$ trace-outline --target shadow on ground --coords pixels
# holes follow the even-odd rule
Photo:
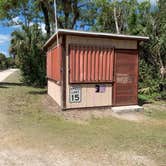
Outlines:
[[[0,89],[1,87],[5,87],[8,88],[5,86],[23,86],[24,84],[23,83],[19,83],[7,82],[0,82]]]
[[[143,106],[145,104],[151,104],[152,102],[145,99],[143,99],[139,98],[138,101],[138,105]]]
[[[27,93],[35,95],[37,94],[38,95],[42,95],[47,94],[47,90],[43,89],[45,90],[34,91],[30,91]]]
[[[4,88],[4,89],[9,87],[2,85],[0,85],[0,88]]]

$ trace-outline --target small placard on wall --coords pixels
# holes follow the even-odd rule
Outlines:
[[[106,87],[103,83],[103,85],[97,85],[95,86],[96,90],[96,93],[104,93],[106,89]]]
[[[70,103],[77,103],[81,102],[81,87],[77,86],[72,86],[71,88],[70,86],[69,95],[69,99]]]

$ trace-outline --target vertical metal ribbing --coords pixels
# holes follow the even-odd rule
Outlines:
[[[95,53],[95,47],[92,47],[91,56],[91,75],[90,77],[92,82],[93,81],[95,80],[95,55],[96,51]]]
[[[70,77],[69,75],[70,81],[71,83],[84,82],[107,82],[112,81],[113,77],[112,75],[113,73],[113,53],[112,49],[107,49],[103,47],[93,46],[80,46],[76,45],[74,46],[70,46],[70,60],[69,64],[70,68]]]

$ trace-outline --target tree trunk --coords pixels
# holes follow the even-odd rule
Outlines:
[[[47,33],[48,36],[50,36],[50,24],[48,12],[47,8],[43,2],[44,1],[40,1],[41,8],[44,16],[45,25],[45,29]]]
[[[166,70],[163,65],[160,69],[160,72],[162,80],[164,80],[165,75],[166,71]]]
[[[116,7],[114,3],[114,18],[116,29],[117,34],[120,34],[118,23],[117,12],[116,11]]]
[[[165,74],[166,74],[166,70],[162,61],[160,53],[160,49],[158,52],[160,64],[161,68],[160,66],[160,72],[162,80],[164,80]]]

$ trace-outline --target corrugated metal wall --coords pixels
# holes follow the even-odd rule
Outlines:
[[[47,65],[47,69],[46,67],[47,71],[47,78],[51,78],[52,74],[51,69],[52,63],[51,65],[52,61],[51,58],[52,58],[51,54],[51,50],[48,50],[47,53],[47,64],[46,62]]]
[[[66,88],[66,108],[76,108],[87,107],[104,106],[113,105],[112,101],[113,97],[112,91],[113,89],[112,85],[115,85],[108,82],[106,85],[105,83],[106,89],[105,93],[96,93],[95,90],[95,85],[99,83],[95,82],[93,83],[95,84],[89,84],[83,83],[85,84],[80,84],[81,90],[81,102],[79,103],[70,103],[70,87],[74,86],[78,86],[78,84],[74,85],[75,84],[70,84],[70,73],[68,72],[66,72],[66,83],[67,81]],[[70,67],[70,51],[69,46],[77,44],[78,45],[87,45],[91,46],[93,45],[97,47],[101,47],[101,45],[104,47],[108,48],[123,49],[128,50],[126,49],[136,50],[137,48],[137,41],[133,40],[122,40],[112,39],[102,38],[98,38],[75,36],[67,36],[66,39],[66,53],[67,57],[66,62],[66,66]]]
[[[69,61],[69,65],[70,69],[69,68],[70,73],[69,77],[70,81],[70,83],[82,83],[111,82],[113,81],[113,66],[114,50],[111,48],[107,48],[95,46],[88,46],[74,45],[70,45]]]
[[[61,79],[61,66],[62,54],[62,50],[60,45],[58,46],[53,48],[49,50],[48,49],[47,56],[47,77],[53,80],[60,81]]]
[[[115,82],[113,92],[114,90],[114,105],[126,105],[137,104],[137,99],[138,73],[138,52],[133,50],[128,51],[122,50],[117,50],[115,54],[115,69],[114,67]]]

